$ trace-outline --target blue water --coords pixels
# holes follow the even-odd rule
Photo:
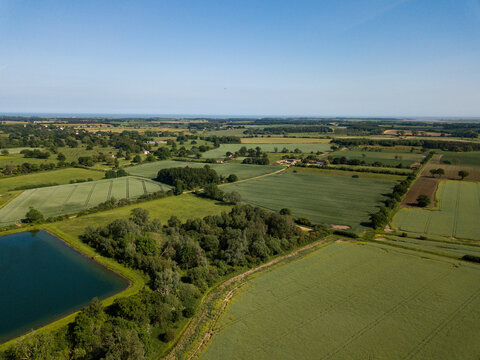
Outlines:
[[[0,237],[0,343],[39,327],[68,314],[86,305],[95,297],[106,298],[126,288],[129,284],[125,279],[72,249],[56,237],[44,231],[17,233]]]

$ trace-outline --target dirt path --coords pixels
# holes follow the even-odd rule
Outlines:
[[[322,239],[301,248],[293,252],[275,259],[231,278],[224,282],[204,299],[202,307],[206,305],[219,294],[223,292],[229,286],[236,282],[240,283],[226,293],[218,310],[216,310],[210,323],[199,344],[187,359],[190,360],[196,358],[199,354],[201,350],[213,335],[213,331],[217,321],[224,311],[237,290],[247,282],[244,281],[250,275],[267,268],[287,259],[294,257],[303,252],[320,245],[328,243],[329,239]],[[203,310],[191,320],[177,344],[164,359],[171,360],[178,359],[177,352],[187,346],[189,341],[196,330],[206,318],[212,315],[208,308]]]

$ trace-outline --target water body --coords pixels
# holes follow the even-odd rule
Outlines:
[[[106,298],[128,287],[128,281],[85,256],[69,247],[58,238],[44,231],[17,233],[0,237],[0,343],[46,324],[79,309],[87,304],[95,297]]]

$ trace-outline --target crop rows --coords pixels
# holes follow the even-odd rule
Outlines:
[[[135,199],[142,195],[162,190],[167,190],[169,187],[163,184],[135,177],[127,177],[122,178],[56,186],[35,189],[25,191],[0,210],[0,225],[8,225],[24,218],[30,207],[32,207],[42,212],[46,216],[53,216],[74,213],[86,208],[93,207],[114,197],[117,200],[125,198]]]

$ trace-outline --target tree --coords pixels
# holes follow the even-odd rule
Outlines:
[[[134,222],[136,224],[143,227],[144,226],[148,223],[149,219],[149,211],[145,209],[141,208],[135,208],[131,210],[130,216],[130,220]]]
[[[5,149],[4,148],[1,152],[1,154],[5,156],[8,155],[9,155],[9,151]]]
[[[438,168],[437,171],[437,175],[438,173],[439,177],[443,176],[445,173],[444,169],[442,168]]]
[[[278,212],[282,215],[291,215],[291,210],[287,208],[283,208]]]
[[[133,162],[138,163],[140,163],[142,160],[140,156],[141,155],[137,155],[133,158]]]
[[[176,179],[174,185],[174,194],[177,195],[181,195],[183,193],[185,185],[184,184],[182,180]]]
[[[39,211],[33,208],[29,208],[31,209],[26,213],[26,217],[24,221],[27,223],[39,223],[43,221],[44,221],[44,217],[42,213]]]
[[[64,161],[66,160],[66,156],[62,153],[58,153],[57,158],[58,161]]]
[[[227,181],[230,183],[238,181],[238,176],[234,174],[230,174],[227,178]]]
[[[417,202],[418,206],[423,207],[425,207],[429,205],[431,201],[429,197],[427,195],[423,194],[417,197]]]
[[[213,184],[209,184],[204,187],[204,193],[203,193],[205,197],[215,200],[222,201],[224,197],[224,192],[220,189],[219,189],[217,185]]]
[[[465,180],[463,179],[469,176],[469,173],[465,170],[460,170],[458,173],[458,174],[461,178],[461,180]]]
[[[241,201],[241,196],[238,192],[234,191],[233,192],[229,192],[225,193],[223,200],[228,203],[232,204],[236,204]]]

